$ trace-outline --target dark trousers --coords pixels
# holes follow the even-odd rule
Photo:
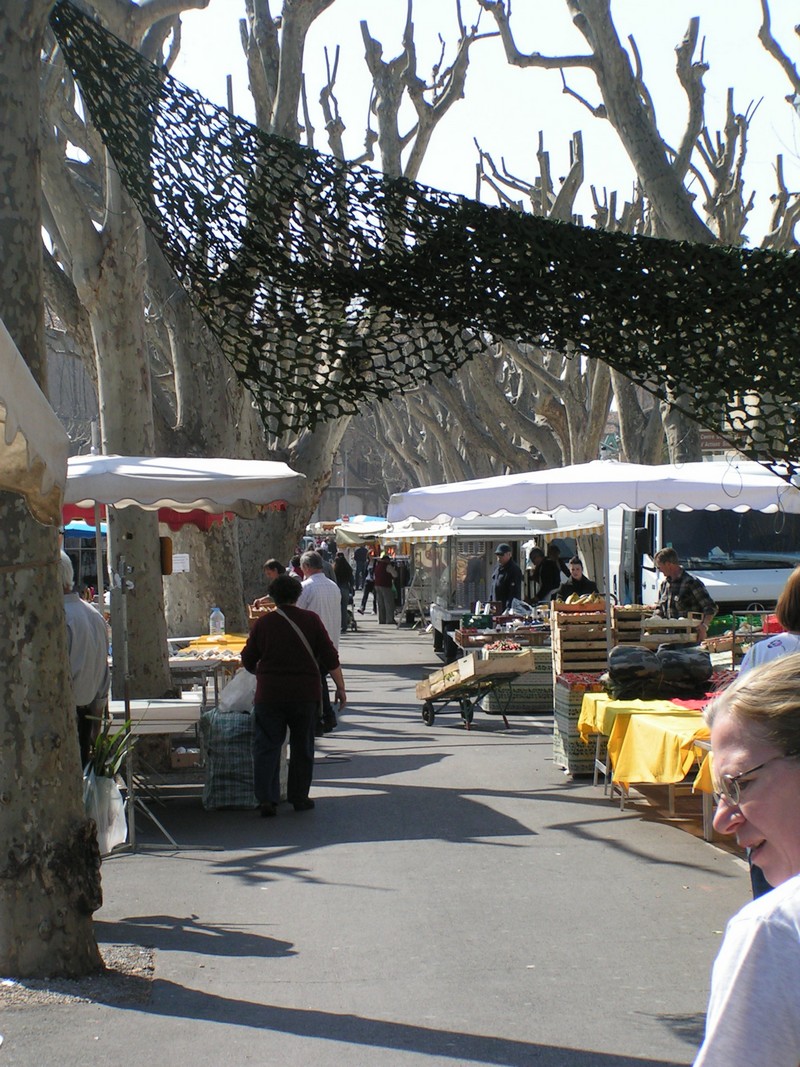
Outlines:
[[[255,703],[253,752],[254,768],[254,791],[259,804],[280,802],[280,760],[281,750],[288,727],[290,748],[289,755],[287,798],[292,803],[308,798],[313,775],[314,757],[314,730],[319,705],[315,702],[283,702]]]
[[[361,608],[362,614],[365,609],[368,599],[371,593],[373,600],[373,614],[376,610],[376,598],[374,586],[374,580],[368,578],[365,581],[363,588],[363,592],[361,604]]]
[[[76,707],[77,726],[80,752],[81,767],[82,771],[90,759],[95,730],[98,724],[92,720],[98,714],[93,705]]]

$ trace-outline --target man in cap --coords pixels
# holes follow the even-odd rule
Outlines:
[[[522,581],[522,571],[512,557],[512,547],[506,543],[499,543],[495,550],[497,565],[491,577],[490,599],[500,603],[503,611],[509,610],[514,599],[521,599]]]

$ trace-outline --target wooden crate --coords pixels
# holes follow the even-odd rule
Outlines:
[[[536,670],[536,662],[533,652],[508,653],[500,657],[486,660],[473,653],[433,673],[426,679],[416,684],[416,694],[419,699],[425,700],[471,684],[492,676],[505,674],[514,675],[527,673]]]
[[[577,728],[583,697],[586,692],[599,692],[604,689],[597,673],[581,674],[560,674],[554,681],[554,718],[553,755],[554,763],[574,775],[588,775],[594,773],[595,746],[594,740],[589,744],[583,741]],[[601,747],[601,758],[605,759],[605,748]]]
[[[642,635],[642,623],[652,616],[654,608],[641,605],[614,605],[613,610],[613,632],[614,644],[640,644]]]
[[[513,641],[525,647],[540,647],[550,642],[550,629],[533,629],[521,628],[512,632],[505,632],[499,633],[492,631],[474,633],[466,632],[460,629],[453,632],[453,638],[456,645],[464,649],[483,648],[488,644],[504,639]]]
[[[551,616],[553,667],[554,675],[579,671],[604,671],[607,666],[607,635],[606,616],[604,611],[584,612],[567,612],[555,611]]]
[[[665,619],[655,616],[642,621],[642,635],[639,643],[648,648],[655,649],[662,645],[698,643],[697,630],[702,618],[699,614],[690,614],[687,618],[675,619]]]

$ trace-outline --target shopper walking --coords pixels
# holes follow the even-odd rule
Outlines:
[[[397,576],[397,572],[388,553],[384,553],[375,563],[374,572],[374,584],[377,603],[379,624],[390,624],[394,623],[395,605],[394,580]]]
[[[242,665],[257,678],[254,708],[254,789],[263,817],[275,816],[280,799],[280,754],[288,728],[289,734],[289,765],[287,798],[297,811],[311,810],[316,805],[309,795],[313,775],[315,726],[324,684],[321,671],[333,678],[340,707],[346,703],[345,687],[337,651],[317,613],[296,607],[302,588],[294,577],[284,573],[270,584],[270,595],[277,607],[256,622],[241,653]]]

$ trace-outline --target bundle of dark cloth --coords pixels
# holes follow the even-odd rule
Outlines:
[[[656,652],[639,645],[621,645],[612,649],[609,658],[609,669],[603,680],[607,691],[616,699],[668,699],[672,697],[680,697],[688,699],[704,697],[712,675],[712,665],[709,653],[696,647],[678,647],[663,645]]]

